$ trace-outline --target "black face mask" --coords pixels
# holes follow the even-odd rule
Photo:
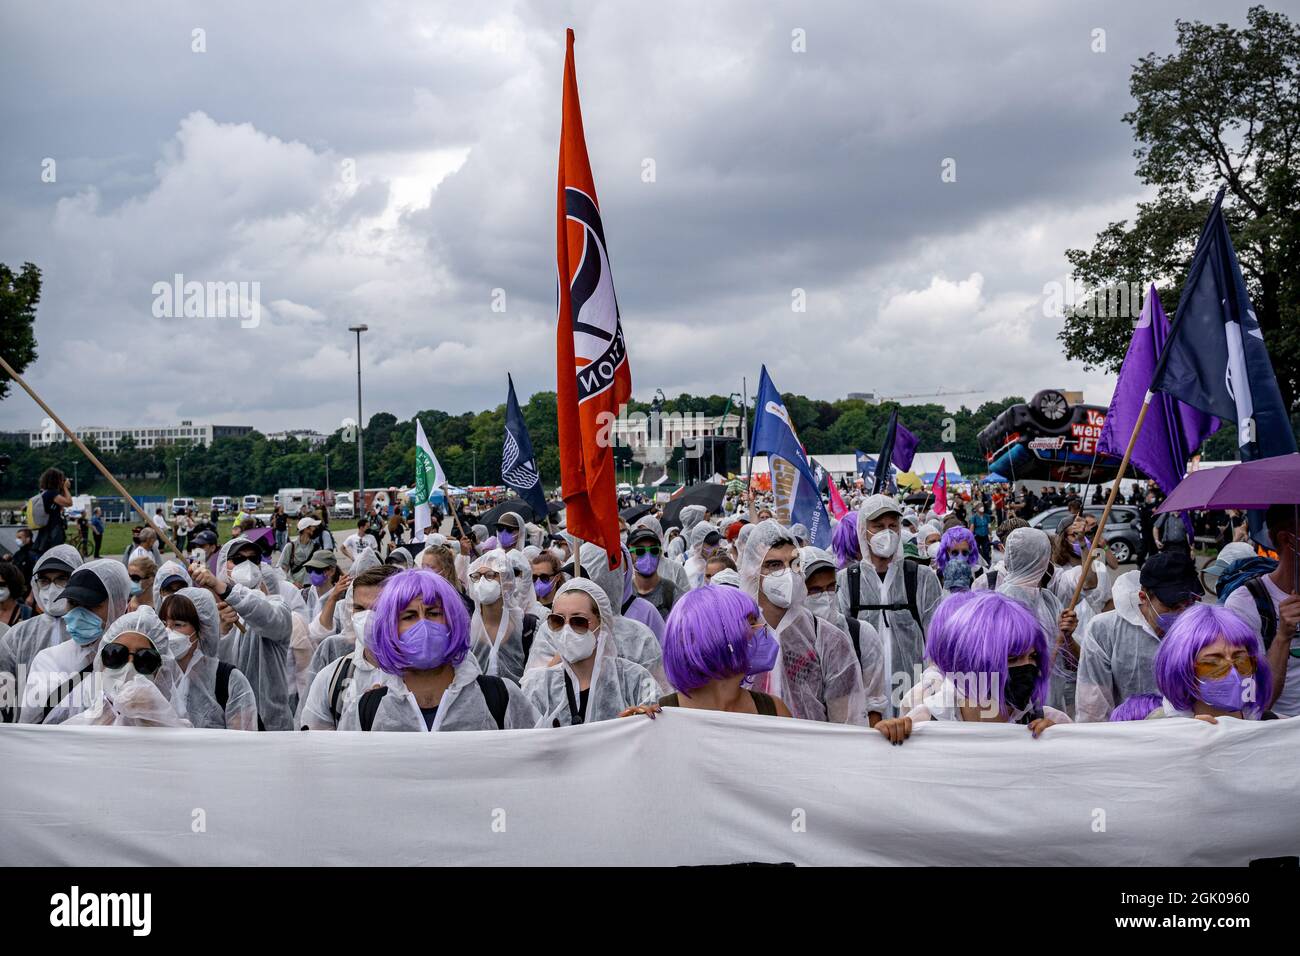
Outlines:
[[[1030,704],[1034,688],[1038,678],[1039,670],[1037,664],[1025,664],[1008,668],[1008,676],[1004,692],[1004,698],[1007,705],[1012,709],[1018,711],[1025,710]]]

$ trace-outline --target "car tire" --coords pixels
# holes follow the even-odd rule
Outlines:
[[[1061,434],[1071,418],[1071,408],[1063,393],[1053,389],[1046,389],[1035,394],[1028,404],[1029,418],[1048,434]]]
[[[1127,541],[1118,538],[1107,543],[1108,548],[1119,564],[1127,564],[1132,558],[1132,549]]]

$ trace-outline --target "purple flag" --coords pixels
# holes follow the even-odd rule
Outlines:
[[[893,465],[900,471],[906,472],[910,471],[919,439],[900,422],[897,426],[897,431],[893,451]]]
[[[1131,457],[1133,464],[1168,495],[1184,477],[1188,458],[1219,425],[1218,420],[1164,393],[1155,393]],[[1122,457],[1152,381],[1159,356],[1169,334],[1170,326],[1153,283],[1150,289],[1120,372],[1098,444],[1101,453]]]

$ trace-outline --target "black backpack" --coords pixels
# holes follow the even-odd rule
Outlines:
[[[498,729],[505,729],[505,719],[509,696],[504,680],[498,677],[480,674],[475,678]],[[381,685],[366,692],[358,699],[358,714],[362,731],[372,731],[373,722],[383,697],[387,694],[388,688]]]
[[[905,559],[903,563],[906,603],[902,604],[861,604],[861,563],[852,563],[847,570],[847,582],[850,594],[850,609],[847,620],[856,620],[860,611],[896,611],[907,610],[923,633],[924,629],[917,603],[918,575],[918,562]],[[859,648],[859,635],[851,632],[855,648]]]
[[[229,691],[230,675],[238,669],[229,662],[219,661],[214,691],[216,700],[223,710],[223,715],[229,699]],[[259,712],[257,719],[257,727],[258,731],[266,730]]]

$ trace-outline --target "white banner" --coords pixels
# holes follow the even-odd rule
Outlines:
[[[1185,719],[1054,727],[1037,741],[1021,726],[923,723],[903,747],[891,747],[874,731],[805,721],[676,710],[652,720],[641,717],[557,730],[427,734],[291,733],[0,726],[0,865],[244,865],[277,864],[661,865],[733,863],[992,865],[1243,865],[1255,858],[1300,854],[1300,719],[1253,724],[1224,718],[1217,727]]]

